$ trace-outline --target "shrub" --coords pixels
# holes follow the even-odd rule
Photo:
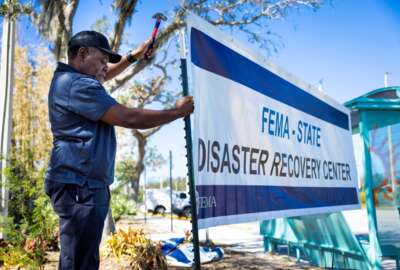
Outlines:
[[[107,240],[106,251],[106,256],[113,257],[121,261],[128,262],[132,270],[145,270],[156,269],[161,270],[168,269],[165,257],[162,255],[161,244],[160,242],[152,242],[145,234],[142,229],[134,229],[129,227],[127,231],[119,230]]]
[[[6,241],[0,251],[0,262],[3,262],[6,268],[13,268],[22,267],[25,269],[39,269],[46,261],[46,251],[50,249],[57,249],[58,237],[58,233],[57,228],[58,220],[51,207],[50,201],[43,191],[43,173],[38,173],[36,179],[34,171],[30,175],[26,174],[16,173],[16,168],[21,168],[20,164],[15,160],[11,162],[6,174],[8,182],[7,186],[10,192],[9,209],[9,216],[1,220],[0,232],[7,236]]]
[[[120,193],[118,192],[113,192],[111,196],[111,208],[113,217],[115,221],[118,221],[122,216],[127,215],[136,215],[136,205],[134,201],[128,199],[128,196]]]

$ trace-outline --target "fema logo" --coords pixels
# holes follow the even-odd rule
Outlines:
[[[199,209],[210,208],[215,208],[216,206],[216,199],[214,195],[206,196],[199,196],[198,190],[197,192],[196,190],[196,208],[198,216],[199,214]]]

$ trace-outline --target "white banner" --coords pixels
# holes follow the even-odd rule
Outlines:
[[[359,208],[356,168],[353,153],[349,111],[341,105],[317,90],[312,86],[304,83],[261,57],[222,32],[192,14],[188,19],[188,26],[190,41],[190,58],[188,63],[192,71],[192,85],[195,101],[193,141],[194,168],[198,213],[198,223],[200,228],[265,219],[331,212]]]

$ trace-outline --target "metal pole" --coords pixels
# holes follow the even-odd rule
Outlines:
[[[147,182],[146,167],[144,169],[144,201],[145,211],[144,215],[145,223],[147,223],[147,213],[148,209],[147,208],[147,201],[146,190]]]
[[[370,150],[370,139],[368,123],[367,111],[360,111],[360,133],[362,137],[363,142],[364,156],[364,178],[365,198],[368,216],[369,236],[369,241],[370,245],[369,252],[369,260],[377,269],[381,269],[381,263],[382,253],[379,242],[378,237],[377,221],[376,216],[376,212],[374,200],[373,187],[373,181],[372,164]]]
[[[199,247],[198,226],[197,213],[196,201],[195,188],[193,168],[193,159],[192,142],[191,125],[190,116],[184,117],[185,129],[185,134],[188,165],[189,189],[191,209],[192,234],[193,236],[194,268],[196,270],[200,270],[201,268],[200,256]],[[186,96],[188,95],[188,85],[187,66],[186,57],[185,38],[185,34],[183,29],[180,33],[180,37],[181,65],[180,64],[182,83],[183,95]]]
[[[396,207],[400,207],[400,197],[398,194],[400,191],[399,187],[397,183],[396,172],[396,161],[394,155],[394,154],[396,150],[393,144],[392,133],[392,127],[390,124],[387,128],[388,134],[388,142],[389,154],[390,172],[391,184],[393,192],[394,199],[394,203]]]
[[[389,73],[387,72],[385,72],[384,75],[384,87],[388,87],[388,77]]]
[[[172,193],[173,189],[172,182],[172,152],[170,149],[169,154],[169,175],[170,193],[170,205],[171,213],[170,211],[171,227],[171,232],[173,232],[173,208]]]
[[[2,49],[0,73],[0,115],[1,119],[0,128],[0,147],[1,163],[0,167],[1,185],[1,213],[4,217],[8,215],[8,199],[9,195],[6,186],[6,178],[3,172],[7,165],[9,150],[11,142],[12,106],[13,78],[13,64],[15,40],[15,21],[8,16],[4,16],[3,24]],[[4,238],[4,235],[0,233],[0,238]],[[9,14],[13,13],[12,9]]]
[[[388,138],[389,157],[390,173],[390,177],[392,184],[393,190],[395,190],[395,186],[394,185],[396,180],[395,177],[395,163],[393,150],[392,137],[392,128],[390,124],[387,128]]]

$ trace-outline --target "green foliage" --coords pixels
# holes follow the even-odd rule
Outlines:
[[[122,194],[119,192],[112,192],[111,199],[111,208],[113,217],[115,221],[118,221],[122,216],[129,215],[136,215],[136,205],[134,201],[133,200],[129,200],[127,195]]]
[[[117,163],[116,170],[116,175],[117,181],[119,186],[122,186],[130,182],[134,177],[136,173],[136,162],[132,159],[127,159],[121,161]]]
[[[174,190],[179,191],[187,191],[188,189],[188,179],[185,177],[179,177],[174,179],[173,178],[173,182]]]
[[[188,181],[186,177],[176,177],[178,178],[173,178],[172,181],[173,190],[176,191],[181,191],[183,192],[187,190],[188,188]],[[149,189],[156,189],[160,188],[160,183],[158,182],[149,182],[151,183],[147,183],[146,188]],[[162,188],[169,187],[170,184],[169,179],[169,178],[165,178],[162,182]]]
[[[37,259],[34,257],[35,255],[34,253],[30,253],[26,252],[26,250],[20,247],[11,247],[10,246],[0,249],[0,257],[4,265],[5,269],[20,269],[22,266],[24,269],[31,270],[41,269],[40,268],[42,264],[43,263],[39,263]]]
[[[8,211],[8,217],[1,221],[0,231],[6,234],[7,238],[0,253],[0,262],[9,268],[39,269],[46,262],[46,250],[57,248],[57,241],[58,235],[57,228],[58,220],[51,207],[50,199],[44,194],[44,175],[47,165],[48,155],[51,145],[51,137],[48,124],[47,113],[47,106],[45,97],[47,93],[52,71],[49,59],[45,57],[46,51],[38,51],[35,60],[35,67],[28,58],[28,52],[26,48],[16,47],[14,92],[13,99],[13,118],[11,148],[7,166],[4,172],[7,181],[6,186],[9,192]]]
[[[6,267],[22,267],[26,269],[39,269],[46,261],[46,250],[57,248],[57,219],[51,208],[49,200],[43,191],[43,173],[36,174],[36,177],[28,174],[20,169],[21,165],[18,161],[13,160],[7,169],[8,188],[10,192],[9,211],[9,217],[2,220],[1,232],[7,235],[6,247],[0,251],[0,259]]]
[[[0,4],[0,16],[8,16],[13,19],[16,19],[19,14],[30,14],[32,11],[32,7],[29,5],[24,5],[18,2],[21,2],[17,0],[8,0],[4,2],[6,3]]]
[[[143,189],[139,189],[138,197],[137,198],[137,202],[140,203],[144,203],[144,191]]]

